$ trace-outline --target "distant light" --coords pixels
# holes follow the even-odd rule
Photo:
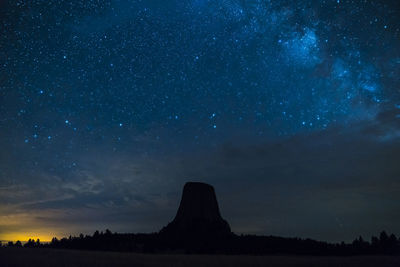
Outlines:
[[[69,124],[69,120],[65,120],[65,123],[68,124]]]
[[[218,127],[215,125],[213,125],[213,128],[216,129]]]
[[[303,120],[302,125],[305,125],[307,123],[304,121]]]
[[[49,140],[53,138],[50,136],[47,137]]]
[[[37,138],[39,136],[37,134],[33,134],[33,138]]]
[[[29,142],[29,139],[25,139],[24,142],[27,143]]]
[[[64,55],[63,58],[66,59],[67,57],[68,56]]]
[[[42,94],[45,92],[42,90],[40,90],[39,93]]]
[[[122,127],[123,125],[123,123],[119,123],[119,126]]]

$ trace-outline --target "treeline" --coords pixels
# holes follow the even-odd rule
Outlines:
[[[382,231],[378,237],[373,236],[370,242],[364,240],[361,236],[353,241],[352,243],[345,243],[343,242],[335,244],[308,239],[290,238],[255,236],[241,236],[240,238],[238,251],[240,251],[245,254],[276,254],[281,253],[296,254],[319,255],[340,255],[344,256],[351,255],[376,254],[400,255],[400,237],[399,239],[392,233],[389,237],[386,232]]]
[[[42,247],[45,245],[40,242],[40,239],[38,239],[35,241],[34,239],[30,239],[24,244],[22,244],[22,242],[18,240],[15,243],[11,241],[7,242],[8,243],[3,246],[10,247],[22,247],[29,248],[38,247],[36,248]],[[0,247],[2,247],[2,243],[0,240]]]
[[[158,233],[148,234],[124,234],[114,233],[107,230],[103,232],[96,231],[93,235],[82,235],[59,239],[53,238],[51,242],[43,244],[38,240],[31,239],[23,245],[20,241],[14,242],[10,242],[4,246],[12,247],[49,248],[66,249],[89,250],[118,251],[145,253],[196,253],[219,254],[279,254],[283,253],[290,254],[313,255],[349,255],[372,254],[385,254],[400,255],[400,240],[393,234],[389,235],[384,231],[380,233],[379,237],[372,237],[370,241],[364,240],[361,236],[350,243],[344,243],[334,244],[307,239],[274,237],[275,236],[233,235],[225,237],[199,236],[194,237],[184,236],[166,236]]]

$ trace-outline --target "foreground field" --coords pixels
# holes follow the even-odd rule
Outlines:
[[[366,256],[344,257],[319,257],[297,256],[235,256],[209,255],[205,256],[201,255],[152,255],[106,252],[77,251],[67,250],[41,249],[30,249],[0,248],[0,266],[4,267],[21,266],[33,267],[38,266],[43,267],[64,266],[62,267],[105,266],[155,267],[157,266],[174,267],[188,266],[195,267],[199,266],[216,267],[227,266],[238,267],[255,266],[281,267],[285,266],[302,267],[329,267],[333,266],[348,267],[370,267],[374,266],[385,267],[396,267],[400,266],[400,257],[390,256]]]

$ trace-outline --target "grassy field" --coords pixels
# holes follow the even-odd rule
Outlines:
[[[329,267],[333,266],[348,267],[368,267],[372,266],[387,267],[400,267],[400,257],[390,256],[366,256],[344,257],[320,257],[298,256],[253,256],[191,255],[149,255],[125,253],[103,252],[79,251],[68,250],[12,248],[0,248],[0,266],[4,267],[19,266],[36,267],[34,266],[46,267],[63,266],[61,267],[108,266],[153,267],[159,266],[172,267],[190,266],[195,267],[199,266],[216,267],[226,266],[239,267],[256,266],[281,267],[285,266],[302,267]]]

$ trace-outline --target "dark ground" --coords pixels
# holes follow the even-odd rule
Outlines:
[[[273,267],[277,266],[326,267],[336,266],[345,267],[370,267],[374,266],[385,267],[400,267],[400,256],[366,256],[336,257],[328,256],[324,257],[306,256],[238,256],[210,255],[152,255],[127,253],[83,251],[29,248],[0,248],[0,267],[21,266],[33,267],[38,266],[44,267],[51,266],[75,267],[92,266],[133,266],[138,267],[145,266],[149,267],[158,266],[174,267],[187,266],[205,266],[209,267],[218,266],[238,266],[242,267],[250,266],[254,267],[259,266],[264,266]]]

